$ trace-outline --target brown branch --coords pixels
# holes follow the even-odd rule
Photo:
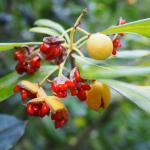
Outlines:
[[[90,134],[93,130],[97,128],[101,125],[102,125],[108,121],[115,111],[118,105],[116,104],[118,103],[112,103],[108,108],[104,114],[89,126],[82,132],[78,138],[77,142],[73,145],[70,146],[65,149],[66,150],[76,150],[82,145],[83,145],[88,138]]]
[[[72,54],[75,52],[71,52],[70,55],[70,60],[71,66],[73,69],[76,65],[75,64],[75,60],[72,56]]]

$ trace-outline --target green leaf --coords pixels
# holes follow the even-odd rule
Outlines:
[[[45,19],[40,19],[36,21],[35,22],[34,24],[40,27],[41,26],[48,27],[54,29],[60,33],[61,33],[61,34],[65,32],[65,29],[59,24],[51,20]],[[68,41],[69,41],[69,37],[67,33],[65,36],[67,40]]]
[[[45,19],[40,19],[36,21],[35,22],[34,24],[38,26],[42,26],[51,28],[56,30],[61,33],[63,33],[65,31],[63,27],[59,24],[51,20]]]
[[[134,85],[118,81],[114,80],[108,80],[104,79],[106,80],[100,80],[102,81],[109,85],[112,88],[130,100],[144,110],[149,113],[150,113],[150,86],[142,86]]]
[[[78,66],[82,77],[86,79],[93,79],[108,78],[112,79],[113,78],[123,77],[136,76],[142,76],[150,74],[150,67],[144,67],[128,66],[119,66],[103,65],[97,65],[89,61],[87,61],[85,57],[76,57],[75,55],[75,58],[77,65]]]
[[[37,45],[42,43],[40,42],[24,42],[22,43],[0,43],[0,51],[5,51],[13,49],[14,47],[21,46],[32,45],[36,45],[37,43]]]
[[[140,34],[147,37],[150,37],[150,18],[146,18],[148,19],[144,19],[128,23],[124,24],[125,25],[113,26],[111,27],[101,32],[101,33],[105,34],[109,34],[124,33],[133,33]]]
[[[13,73],[8,73],[10,74],[3,76],[5,77],[0,78],[0,101],[2,101],[6,99],[12,95],[13,93],[13,87],[17,82],[20,76],[15,72],[11,72]]]
[[[57,31],[49,28],[43,27],[34,27],[32,28],[28,31],[32,32],[45,34],[49,35],[58,36],[60,35]]]
[[[0,115],[0,121],[1,119],[0,128],[0,150],[7,150],[12,148],[23,135],[25,130],[25,129],[27,123],[23,121],[21,121],[12,116],[6,115]]]
[[[6,100],[6,99],[14,94],[13,92],[13,88],[15,84],[21,80],[28,80],[34,82],[39,82],[51,71],[52,73],[57,70],[58,67],[56,66],[43,66],[33,75],[27,75],[21,76],[16,73],[17,72],[8,73],[10,74],[3,76],[5,77],[0,78],[0,101],[2,101]]]
[[[143,57],[148,56],[150,56],[150,50],[124,50],[122,51],[118,51],[116,57],[110,57],[110,59],[114,58],[115,59],[119,59],[117,58],[122,59],[134,59]]]

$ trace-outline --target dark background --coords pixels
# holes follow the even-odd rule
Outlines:
[[[102,121],[98,122],[103,113],[103,110],[98,113],[88,109],[82,104],[77,101],[68,104],[71,113],[69,121],[66,127],[55,130],[52,123],[48,117],[43,119],[35,118],[31,118],[26,115],[23,107],[18,96],[13,96],[7,101],[0,103],[0,112],[14,115],[23,120],[29,120],[28,123],[25,134],[13,149],[14,150],[45,150],[72,149],[71,145],[75,145],[75,149],[96,150],[118,150],[122,149],[129,150],[150,150],[150,122],[149,115],[127,100],[122,101],[122,97],[115,96],[119,101],[112,113],[105,117]],[[128,22],[149,17],[150,15],[150,0],[0,0],[0,42],[12,42],[29,41],[42,40],[39,36],[35,36],[27,31],[32,26],[36,19],[45,18],[53,20],[58,22],[66,28],[71,27],[83,8],[88,8],[88,14],[82,21],[82,26],[90,32],[97,32],[113,24],[116,24],[118,18],[121,16],[127,20]],[[149,40],[139,36],[131,35],[127,35],[122,42],[123,44],[122,49],[149,49]],[[0,53],[0,77],[11,71],[14,70],[15,64],[12,58],[12,51],[10,52],[4,52]],[[136,79],[142,84],[146,84],[150,81],[147,79]],[[82,135],[83,136],[82,140],[78,137]],[[132,77],[130,80],[132,83]],[[95,126],[91,125],[94,123]]]

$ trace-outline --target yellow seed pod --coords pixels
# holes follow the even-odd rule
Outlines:
[[[67,108],[65,106],[59,98],[55,96],[49,96],[45,98],[45,101],[50,108],[52,112],[55,112],[60,110],[64,110],[64,112],[67,112]]]
[[[23,80],[19,82],[19,85],[24,88],[32,92],[33,93],[37,93],[39,89],[39,87],[37,83],[33,83],[26,80]]]
[[[106,106],[107,108],[110,102],[111,95],[109,87],[104,83],[100,82],[98,82],[100,87],[101,87],[102,95],[103,106],[102,107],[106,108]]]
[[[107,36],[103,34],[99,33],[94,33],[96,34],[92,34],[87,41],[87,50],[90,57],[97,60],[103,60],[107,58],[111,55],[113,48],[113,44],[111,39]]]
[[[37,92],[37,97],[47,97],[47,95],[43,88],[41,87],[40,86]]]
[[[98,109],[99,109],[101,105],[102,93],[101,88],[101,84],[100,86],[98,82],[94,82],[91,86],[91,88],[87,93],[87,98],[86,102],[89,108],[90,106],[90,108],[95,110],[98,111]]]
[[[95,82],[91,85],[91,89],[87,92],[87,98],[86,102],[89,108],[90,106],[90,108],[95,110],[98,111],[100,107],[106,108],[109,104],[110,100],[110,95],[111,97],[109,88],[106,84],[99,82]]]

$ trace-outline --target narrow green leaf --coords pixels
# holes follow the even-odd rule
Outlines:
[[[56,66],[43,66],[33,75],[27,75],[21,76],[16,73],[17,72],[8,73],[10,74],[3,76],[5,77],[0,78],[0,101],[4,101],[5,100],[12,95],[13,95],[13,88],[15,84],[21,80],[28,80],[34,82],[39,82],[51,71],[52,73],[57,70],[58,67]]]
[[[45,19],[40,19],[36,21],[35,22],[34,24],[40,27],[44,26],[42,27],[48,27],[54,29],[60,33],[61,33],[61,34],[65,32],[65,29],[59,24],[51,20]],[[67,33],[65,36],[65,37],[67,40],[68,41],[69,41],[69,37]]]
[[[7,75],[1,78],[0,79],[0,101],[2,101],[6,99],[12,95],[13,93],[13,87],[17,82],[20,76],[15,72],[11,72],[13,73],[10,73]]]
[[[118,81],[114,80],[108,80],[104,79],[106,80],[100,80],[102,81],[109,85],[112,88],[130,100],[144,110],[149,113],[150,113],[150,86],[142,86],[134,85]]]
[[[49,28],[43,27],[34,27],[32,28],[28,31],[32,32],[45,34],[49,35],[58,36],[60,35],[57,31]]]
[[[15,47],[20,46],[33,45],[37,45],[42,43],[40,42],[23,42],[21,43],[0,43],[0,51],[5,51],[13,49]]]
[[[61,33],[63,33],[65,31],[63,27],[59,24],[51,20],[45,19],[40,19],[36,21],[35,22],[34,24],[38,26],[42,26],[51,28],[56,30]]]
[[[19,120],[13,116],[5,115],[0,115],[0,121],[1,119],[0,128],[0,150],[7,150],[12,149],[12,148],[23,135],[25,130],[26,125],[27,123],[23,121]]]
[[[144,19],[128,23],[124,24],[125,25],[113,26],[103,31],[100,32],[104,34],[109,34],[124,33],[133,33],[140,34],[147,37],[150,37],[150,18],[146,18],[148,19]]]
[[[121,51],[118,51],[116,57],[110,57],[110,59],[114,58],[115,59],[119,58],[120,59],[134,59],[143,57],[148,56],[150,56],[150,50],[125,50]]]
[[[94,64],[91,62],[86,60],[86,58],[82,57],[75,57],[75,58],[77,65],[78,66],[82,77],[86,79],[93,79],[108,78],[108,79],[120,77],[138,76],[142,76],[150,74],[150,67],[144,67],[128,66],[119,66],[103,65],[98,65]]]

